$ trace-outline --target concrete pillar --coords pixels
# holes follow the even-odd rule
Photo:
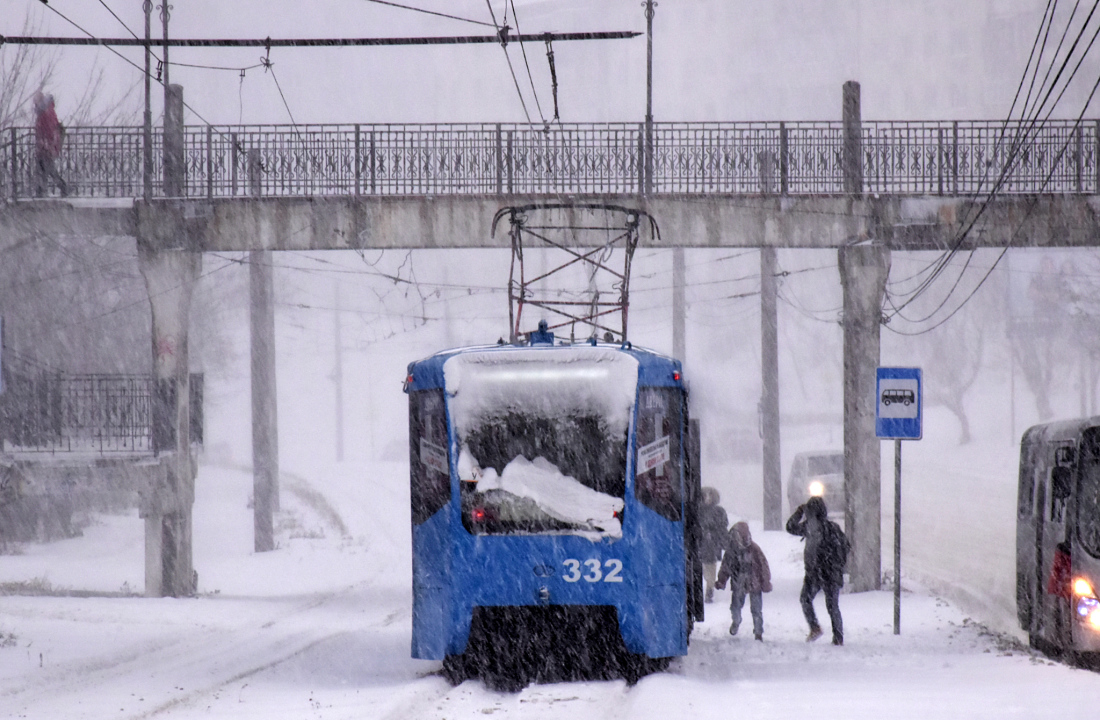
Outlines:
[[[190,429],[188,341],[189,314],[193,289],[201,271],[202,255],[189,249],[190,241],[187,224],[179,208],[165,203],[143,202],[138,209],[138,257],[151,305],[154,384],[151,404],[153,449],[158,461],[149,483],[143,488],[139,511],[145,522],[146,595],[151,596],[186,596],[195,593],[197,581],[192,559],[192,512],[196,463],[191,454]],[[163,195],[170,198],[184,195],[185,177],[182,85],[168,85],[165,96],[163,176]]]
[[[274,298],[272,252],[265,250],[252,250],[250,254],[250,320],[252,419],[253,458],[254,548],[257,553],[274,550],[273,514],[279,509],[279,480],[274,313]],[[250,149],[248,155],[248,171],[252,197],[259,197],[261,193],[262,168],[258,149]],[[261,219],[258,230],[261,241],[265,246],[272,233],[266,219]]]
[[[778,288],[777,247],[779,243],[777,222],[772,218],[765,221],[763,242],[760,255],[761,279],[761,396],[759,409],[762,444],[763,519],[764,530],[780,530],[783,526],[780,439],[777,294]],[[757,157],[761,193],[766,196],[775,193],[774,153],[765,149]]]
[[[882,300],[890,262],[889,250],[879,245],[865,244],[838,249],[838,261],[843,291],[844,373],[844,445],[847,506],[845,510],[846,531],[852,543],[848,564],[851,589],[856,592],[879,589],[881,580],[881,496],[880,443],[875,434],[875,409],[876,371],[880,358],[880,327],[882,312]]]
[[[274,307],[272,255],[270,251],[251,251],[250,256],[250,301],[252,422],[254,493],[254,530],[255,552],[274,550],[273,513],[278,507],[278,449],[274,331]]]
[[[761,347],[762,391],[760,403],[760,417],[762,437],[763,516],[764,530],[781,530],[783,525],[782,512],[782,487],[780,453],[778,336],[777,303],[777,249],[773,246],[765,246],[760,250],[761,284]]]
[[[192,559],[191,513],[194,499],[195,462],[190,449],[190,415],[188,383],[188,321],[193,288],[201,269],[202,254],[182,249],[158,249],[146,239],[138,238],[139,263],[150,299],[152,312],[152,347],[155,381],[152,401],[153,445],[158,461],[153,478],[142,491],[140,511],[146,526],[146,595],[155,597],[192,595],[197,588]]]

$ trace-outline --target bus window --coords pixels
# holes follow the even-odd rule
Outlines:
[[[639,501],[670,520],[681,520],[681,454],[680,443],[682,423],[682,393],[676,388],[643,388],[639,390],[635,467],[635,495]]]
[[[410,462],[412,519],[414,524],[421,524],[446,505],[450,498],[450,476],[448,458],[447,422],[445,411],[443,389],[414,392],[410,394]]]
[[[1100,557],[1100,458],[1091,457],[1082,461],[1079,483],[1079,489],[1076,506],[1077,522],[1077,531],[1080,543],[1085,550],[1093,556]]]

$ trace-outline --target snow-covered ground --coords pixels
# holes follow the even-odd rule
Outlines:
[[[0,557],[0,583],[21,583],[25,594],[0,597],[0,716],[16,718],[447,718],[451,720],[491,715],[531,718],[805,717],[834,718],[883,717],[1057,717],[1092,712],[1100,685],[1099,674],[1059,665],[1031,652],[1016,636],[992,632],[987,621],[907,580],[902,600],[902,633],[893,635],[890,591],[842,595],[846,645],[807,644],[798,602],[802,558],[798,539],[751,524],[771,563],[776,589],[765,597],[765,642],[729,635],[728,592],[720,592],[693,636],[688,656],[630,688],[623,681],[533,685],[517,694],[500,694],[473,680],[452,688],[438,673],[439,663],[410,659],[410,567],[406,467],[400,463],[315,465],[311,473],[284,473],[278,550],[260,555],[251,551],[250,473],[244,468],[205,464],[200,471],[195,513],[195,559],[201,593],[194,599],[151,599],[124,596],[142,587],[142,522],[135,516],[98,516],[80,538],[24,547],[21,554]],[[954,557],[979,564],[987,542]],[[912,500],[915,526],[920,522],[919,499]],[[69,590],[92,591],[92,597],[65,596]],[[914,531],[916,537],[938,531],[930,525]],[[912,461],[914,475],[921,474],[919,456]],[[817,608],[828,629],[822,599]],[[1005,570],[994,562],[986,574]]]

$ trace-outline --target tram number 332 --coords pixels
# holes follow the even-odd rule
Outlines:
[[[563,563],[565,570],[562,577],[567,582],[574,583],[582,579],[590,583],[601,582],[624,582],[621,573],[623,566],[622,560],[617,559],[609,559],[604,561],[602,565],[598,559],[590,559],[582,562],[576,559],[565,559]]]

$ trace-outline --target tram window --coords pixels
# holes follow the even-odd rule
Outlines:
[[[635,480],[635,495],[639,501],[670,520],[681,520],[681,453],[680,444],[682,424],[682,393],[676,388],[642,388],[639,392],[636,435]]]
[[[448,503],[451,494],[448,456],[447,423],[442,389],[415,392],[410,394],[410,463],[412,520],[414,524],[423,523]]]
[[[460,483],[463,526],[472,534],[531,534],[587,532],[616,535],[621,532],[620,522],[607,510],[610,527],[561,519],[574,516],[570,506],[592,502],[603,507],[623,497],[625,489],[626,437],[610,430],[606,420],[598,415],[581,411],[550,415],[533,411],[523,412],[512,410],[492,416],[483,417],[459,438],[463,451],[480,472],[494,477],[507,476],[504,469],[516,462],[515,470],[524,474],[537,485],[543,482],[566,492],[573,501],[557,498],[544,500],[545,508],[537,499],[514,494],[501,488],[484,491],[487,480]],[[460,478],[464,463],[460,459]]]
[[[1079,490],[1076,504],[1077,530],[1081,545],[1093,556],[1100,557],[1100,459],[1092,458],[1086,462],[1082,462],[1079,483]]]

